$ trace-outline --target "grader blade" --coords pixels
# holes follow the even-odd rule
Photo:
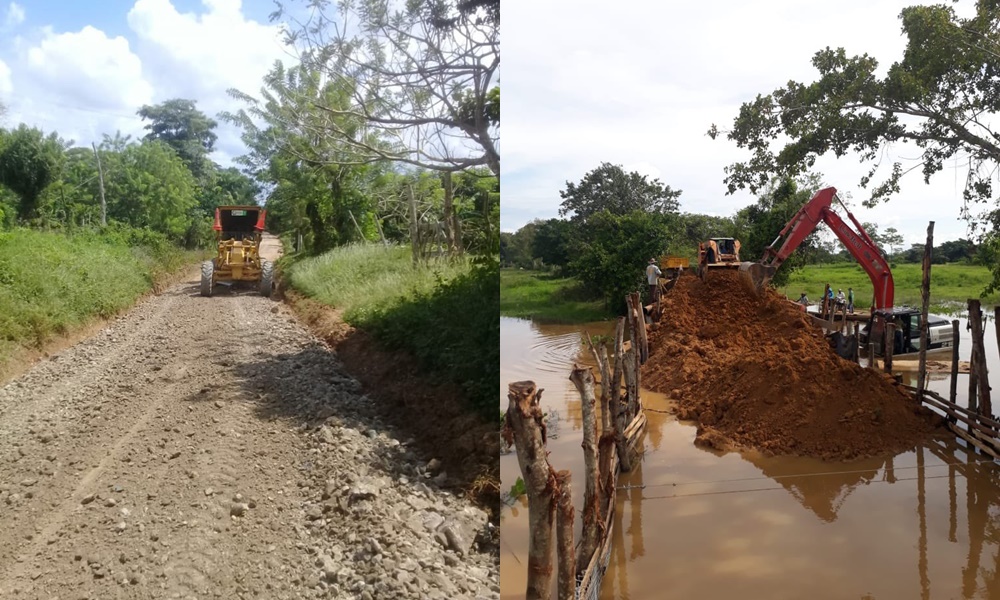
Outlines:
[[[740,279],[746,288],[757,296],[762,296],[764,288],[769,284],[777,269],[776,267],[756,262],[743,262],[739,268]]]

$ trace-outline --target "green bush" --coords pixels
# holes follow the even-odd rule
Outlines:
[[[19,347],[39,347],[55,335],[64,333],[94,317],[109,317],[132,305],[138,297],[150,289],[156,276],[184,263],[187,257],[157,233],[114,226],[103,232],[85,229],[71,235],[17,228],[0,234],[0,365]]]
[[[491,412],[499,382],[499,263],[494,260],[472,267],[465,261],[447,262],[429,266],[413,266],[409,247],[380,245],[346,245],[319,256],[294,261],[283,259],[282,268],[288,271],[292,287],[317,300],[343,310],[345,320],[355,326],[372,332],[379,341],[388,347],[404,349],[417,358],[423,366],[464,387],[472,405],[478,410]]]
[[[426,367],[463,386],[473,407],[486,419],[494,409],[499,384],[499,262],[487,265],[480,265],[427,293],[417,293],[397,305],[372,312],[363,324],[387,345],[405,348]]]

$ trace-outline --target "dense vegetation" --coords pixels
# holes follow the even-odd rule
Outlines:
[[[39,348],[54,336],[66,333],[96,317],[109,317],[128,307],[152,286],[156,278],[177,269],[194,258],[180,250],[161,234],[123,227],[110,227],[102,233],[83,229],[68,235],[56,234],[21,228],[0,232],[0,369],[19,348]]]

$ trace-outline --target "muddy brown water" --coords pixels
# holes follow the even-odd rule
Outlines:
[[[847,462],[830,462],[798,457],[765,457],[755,452],[721,454],[694,446],[695,426],[659,411],[669,409],[663,396],[643,392],[649,422],[637,468],[621,477],[612,552],[600,597],[605,600],[643,598],[857,598],[867,600],[905,598],[1000,598],[1000,466],[946,438],[898,455]],[[598,323],[581,326],[544,326],[519,319],[501,318],[501,409],[507,407],[507,383],[530,378],[545,390],[541,401],[553,424],[549,459],[555,468],[582,473],[580,400],[568,377],[572,364],[593,364],[582,350],[580,331],[607,335],[612,324]],[[527,506],[523,498],[504,508],[501,520],[501,598],[523,598],[526,580]],[[1000,360],[993,322],[987,323],[986,352],[993,381],[1000,377]],[[500,458],[502,486],[507,491],[520,474],[513,452]],[[948,374],[932,374],[929,388],[947,397],[950,385]],[[960,358],[968,361],[972,341],[962,318]],[[574,506],[582,506],[583,477],[574,479]],[[967,401],[968,375],[959,375],[958,401]],[[910,384],[915,384],[915,376],[901,373]]]

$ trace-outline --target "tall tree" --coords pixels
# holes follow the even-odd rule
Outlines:
[[[889,251],[890,258],[894,258],[904,243],[904,238],[895,227],[889,227],[885,229],[882,237],[882,241]]]
[[[22,220],[37,218],[39,200],[46,187],[56,179],[63,158],[64,144],[54,132],[47,136],[40,130],[22,124],[17,128],[0,136],[0,183],[18,195],[17,215]]]
[[[229,90],[230,95],[247,105],[235,113],[222,112],[219,117],[243,129],[241,137],[248,149],[247,154],[236,159],[256,180],[271,186],[267,204],[274,217],[273,225],[281,229],[301,233],[310,252],[326,251],[335,245],[360,240],[363,233],[375,235],[371,201],[361,190],[384,170],[380,167],[364,165],[355,148],[339,137],[328,135],[332,127],[352,135],[364,136],[362,120],[339,111],[332,112],[323,108],[350,106],[351,84],[343,80],[328,80],[318,71],[305,64],[287,68],[278,61],[265,77],[259,98],[237,90]],[[378,141],[370,137],[371,144]]]
[[[217,137],[214,130],[218,123],[196,108],[196,101],[184,99],[171,99],[156,105],[143,105],[137,113],[143,120],[150,121],[143,127],[150,132],[145,136],[146,140],[160,140],[175,150],[198,181],[203,181],[213,168],[208,156],[213,150]]]
[[[331,120],[327,133],[348,142],[369,162],[385,159],[442,171],[458,171],[477,166],[488,166],[494,175],[499,175],[499,4],[496,0],[459,2],[458,6],[442,0],[418,0],[401,4],[383,0],[335,3],[330,0],[303,0],[308,17],[298,20],[288,2],[279,2],[272,20],[287,20],[288,42],[300,48],[300,62],[318,70],[328,79],[350,83],[352,103],[349,107],[318,105],[331,114],[359,119],[389,144],[373,144],[368,136],[358,136],[340,127],[341,121]]]
[[[672,213],[677,211],[679,206],[677,199],[681,194],[681,190],[673,190],[656,179],[650,180],[636,172],[626,173],[622,166],[605,162],[595,169],[586,174],[578,184],[567,181],[565,190],[561,191],[560,195],[563,199],[559,213],[562,217],[572,213],[574,219],[586,219],[591,215],[601,211],[607,211],[614,215],[624,215],[637,210],[658,213]]]
[[[108,217],[135,227],[147,227],[166,234],[176,241],[183,241],[188,234],[194,217],[193,212],[196,206],[197,186],[192,174],[170,146],[158,141],[145,141],[141,144],[129,143],[119,152],[109,152],[102,155],[107,164],[106,183],[108,203]]]

